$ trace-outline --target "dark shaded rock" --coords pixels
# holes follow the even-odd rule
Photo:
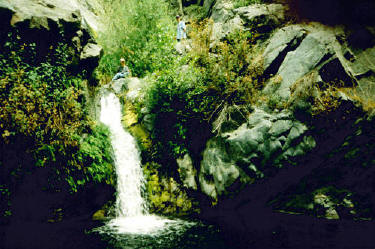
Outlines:
[[[353,81],[353,80],[348,74],[345,70],[340,61],[337,57],[327,63],[319,70],[319,74],[324,82],[334,82],[338,83],[339,86],[352,87],[357,83]]]
[[[67,66],[72,73],[78,73],[84,70],[88,73],[87,77],[92,78],[91,73],[98,64],[98,61],[101,55],[101,48],[92,42],[91,31],[98,27],[94,15],[87,9],[88,5],[84,1],[76,0],[59,1],[53,0],[38,1],[36,0],[16,0],[12,1],[2,1],[0,7],[2,13],[1,20],[3,24],[1,28],[1,34],[6,35],[8,31],[15,30],[21,39],[26,43],[35,44],[37,54],[36,63],[42,61],[49,52],[51,48],[56,47],[58,43],[62,43],[67,44],[69,53],[74,54],[73,58]]]
[[[102,47],[96,44],[92,43],[88,43],[83,49],[80,56],[81,64],[84,68],[90,72],[91,72],[99,65],[99,61],[103,53],[103,51]]]
[[[290,200],[290,193],[283,190],[289,190],[300,193],[309,193],[309,189],[319,187],[332,185],[338,188],[345,189],[344,196],[334,196],[340,200],[346,198],[347,190],[364,193],[363,200],[351,197],[355,206],[360,201],[373,204],[375,199],[372,194],[375,185],[373,179],[375,167],[367,163],[373,160],[373,122],[364,121],[363,117],[364,113],[357,108],[350,102],[343,102],[341,106],[329,115],[316,118],[314,122],[317,145],[309,156],[301,158],[297,165],[283,168],[275,174],[247,186],[234,197],[221,199],[214,208],[202,209],[201,217],[218,224],[223,231],[227,239],[240,248],[326,248],[328,244],[330,248],[369,248],[375,244],[373,233],[375,227],[373,221],[350,220],[342,219],[341,213],[351,206],[350,201],[344,206],[340,203],[341,208],[333,210],[331,205],[324,196],[317,196],[316,201],[321,208],[317,208],[317,213],[327,218],[340,218],[340,220],[319,218],[302,214],[290,213],[279,213],[274,209],[272,200],[280,193],[285,194],[285,199]],[[357,155],[350,158],[346,155],[353,150],[353,146],[361,148]],[[369,204],[364,206],[374,215],[374,205]],[[313,178],[309,177],[314,172],[318,173]],[[362,136],[358,129],[362,131]]]
[[[14,9],[5,2],[0,2],[0,23],[5,24],[10,23],[10,21],[14,13]],[[0,47],[2,47],[4,41],[7,37],[7,34],[10,27],[7,25],[1,25],[0,28]]]
[[[358,27],[355,29],[353,29],[348,37],[348,41],[350,46],[354,48],[361,49],[365,49],[373,47],[375,44],[375,37],[370,30],[364,27]]]
[[[370,0],[361,0],[357,1],[345,0],[317,0],[313,1],[307,0],[289,0],[289,4],[294,13],[302,19],[304,20],[315,21],[330,25],[346,24],[347,26],[354,25],[373,25],[375,22],[375,5],[374,1]]]

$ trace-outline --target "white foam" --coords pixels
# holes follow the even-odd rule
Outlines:
[[[114,152],[114,158],[117,176],[117,189],[116,212],[116,217],[125,217],[140,216],[143,214],[147,214],[146,206],[141,194],[144,183],[144,179],[142,170],[140,157],[135,140],[128,132],[123,129],[121,122],[122,115],[121,112],[121,105],[117,97],[114,93],[110,93],[103,96],[101,100],[101,113],[100,120],[109,127],[111,134],[111,141]]]
[[[149,235],[156,234],[166,229],[171,226],[175,225],[179,222],[176,220],[171,220],[167,219],[154,215],[144,215],[140,216],[126,217],[121,217],[113,219],[106,225],[117,233],[124,234],[141,234],[145,235],[145,234]]]

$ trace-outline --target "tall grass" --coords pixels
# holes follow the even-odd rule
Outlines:
[[[141,0],[134,0],[120,1],[122,0],[106,1],[102,0],[103,9],[102,20],[104,29],[98,35],[98,43],[103,46],[105,53],[100,63],[99,69],[102,74],[109,76],[114,74],[119,64],[120,57],[124,57],[134,76],[142,77],[149,72],[153,72],[166,67],[172,62],[173,38],[175,27],[173,16],[169,13],[168,4],[163,0],[155,0],[151,1]]]

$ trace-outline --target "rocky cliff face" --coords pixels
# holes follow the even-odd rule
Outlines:
[[[250,189],[252,185],[267,197],[264,202],[270,201],[289,187],[300,185],[303,178],[315,187],[308,188],[312,195],[326,194],[315,190],[333,183],[343,189],[350,187],[345,182],[352,177],[348,170],[341,178],[319,184],[314,172],[320,171],[330,175],[334,170],[341,171],[338,166],[351,158],[348,151],[337,153],[338,149],[347,146],[358,152],[362,147],[371,146],[365,136],[373,137],[375,133],[362,134],[362,130],[373,123],[375,88],[375,36],[374,27],[369,23],[364,23],[356,30],[344,25],[329,26],[316,22],[297,23],[292,21],[288,7],[280,4],[256,4],[235,9],[233,3],[226,1],[206,2],[214,21],[212,43],[227,39],[227,35],[239,29],[258,34],[257,45],[262,56],[265,84],[262,93],[274,102],[261,101],[253,107],[250,114],[229,107],[226,115],[233,117],[231,121],[221,123],[223,130],[207,142],[196,178],[203,193],[214,199],[226,199],[226,196],[241,195],[241,188]],[[346,206],[337,200],[329,206],[320,205],[325,212],[316,215],[335,219],[346,216],[354,217],[355,210],[350,214],[338,206]],[[273,180],[280,188],[268,195],[267,190],[259,188],[258,184],[268,182],[272,185]],[[307,206],[314,210],[319,206],[312,197],[307,197],[312,199],[304,203],[303,213],[309,213]],[[359,195],[368,196],[371,191],[367,188],[372,184],[368,181],[366,187],[359,189],[351,185],[351,191],[358,191]],[[355,162],[355,168],[374,163],[367,157]],[[293,171],[303,170],[304,164],[315,164],[298,177]],[[285,180],[274,180],[275,176],[282,175],[287,171],[291,174]],[[333,154],[337,161],[324,164],[324,158]],[[344,132],[337,126],[352,127]],[[356,141],[348,142],[353,136],[357,137]],[[287,208],[278,203],[278,209]],[[371,175],[371,169],[363,175]],[[283,188],[275,182],[283,182]],[[373,153],[367,150],[366,155]],[[242,195],[241,199],[247,198]]]
[[[375,242],[367,237],[366,231],[374,228],[369,223],[355,224],[352,220],[372,220],[375,216],[375,200],[372,195],[374,188],[374,132],[372,128],[374,124],[375,74],[375,35],[373,23],[359,21],[352,26],[345,22],[329,26],[318,22],[296,22],[291,16],[287,6],[279,4],[258,4],[237,8],[229,1],[206,1],[214,23],[212,39],[213,43],[224,40],[231,33],[239,29],[256,33],[259,38],[255,43],[262,58],[264,85],[262,92],[266,97],[250,108],[250,114],[233,105],[224,112],[230,118],[213,122],[218,134],[207,142],[196,178],[202,192],[218,202],[217,206],[203,211],[202,216],[221,224],[230,235],[230,239],[238,238],[244,248],[299,248],[312,245],[311,237],[298,238],[305,228],[313,234],[319,233],[325,238],[316,245],[326,245],[335,241],[334,248],[371,245]],[[311,216],[340,221],[324,224]],[[352,236],[353,228],[361,232],[361,242]],[[329,224],[336,227],[331,234],[324,226]],[[277,212],[293,214],[304,214],[308,216],[277,214]],[[218,122],[222,129],[216,127]],[[269,233],[267,239],[262,238]]]
[[[86,70],[86,74],[94,83],[95,79],[90,77],[93,71],[98,65],[98,62],[102,52],[101,47],[97,45],[93,37],[100,25],[97,17],[90,10],[90,6],[87,1],[55,1],[51,0],[47,1],[19,0],[2,0],[0,2],[1,24],[2,22],[1,31],[0,44],[3,44],[9,31],[14,30],[18,31],[19,39],[28,42],[35,43],[38,54],[37,60],[42,60],[51,46],[55,46],[58,42],[62,42],[68,45],[71,52],[76,55],[67,67],[70,67],[72,72],[79,73]]]

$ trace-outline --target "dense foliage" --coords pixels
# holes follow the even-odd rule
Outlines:
[[[201,151],[204,147],[207,140],[212,135],[211,124],[225,110],[227,105],[245,105],[256,101],[262,81],[257,78],[262,72],[259,61],[255,57],[256,53],[250,53],[255,51],[252,34],[245,32],[238,32],[230,36],[227,40],[210,47],[210,37],[212,30],[212,22],[206,21],[199,24],[192,25],[190,34],[192,38],[191,50],[186,56],[176,59],[173,65],[156,73],[151,77],[144,104],[155,116],[152,138],[155,142],[158,160],[164,165],[171,165],[172,158],[176,158],[188,153],[199,157]]]
[[[103,1],[104,16],[102,18],[106,28],[98,35],[98,41],[103,47],[106,52],[101,61],[99,69],[102,74],[109,76],[114,74],[118,67],[120,57],[124,57],[133,74],[141,77],[147,74],[163,68],[169,65],[172,59],[174,26],[173,21],[166,2],[162,0],[150,1],[140,1],[136,0],[124,1],[117,0],[113,1]]]
[[[108,139],[108,131],[103,127],[91,121],[84,107],[85,99],[83,92],[86,84],[80,75],[74,75],[66,69],[72,55],[69,52],[66,43],[59,43],[50,46],[46,57],[42,59],[37,57],[38,55],[35,43],[22,43],[20,35],[15,31],[10,33],[0,56],[0,126],[2,155],[0,159],[1,171],[1,199],[9,201],[12,197],[13,192],[17,191],[18,187],[36,172],[45,172],[40,182],[39,190],[56,192],[64,191],[77,192],[79,188],[89,182],[105,182],[109,184],[113,182],[112,175],[111,148]],[[11,211],[2,205],[1,211],[9,215]],[[26,157],[30,160],[21,160]],[[7,206],[12,204],[8,202]]]

